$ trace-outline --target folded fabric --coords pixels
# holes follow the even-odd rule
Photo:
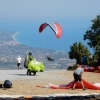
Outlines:
[[[29,62],[28,67],[29,70],[39,72],[40,71],[44,71],[44,67],[45,68],[43,63],[42,62],[34,61],[33,60]]]

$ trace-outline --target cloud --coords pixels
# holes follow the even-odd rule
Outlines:
[[[20,20],[24,20],[22,21],[27,20],[27,21],[30,20],[42,20],[63,19],[80,18],[80,19],[83,18],[93,18],[97,16],[100,12],[100,0],[84,0],[82,1],[78,0],[72,1],[74,0],[61,0],[63,1],[59,0],[9,0],[9,3],[8,0],[0,0],[0,21],[3,20],[18,20],[16,21]]]

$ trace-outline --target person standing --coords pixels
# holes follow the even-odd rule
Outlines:
[[[32,54],[32,52],[28,52],[30,53],[26,55],[24,63],[24,67],[27,68],[27,75],[31,75],[31,71],[28,69],[28,65],[31,60],[34,60],[34,58]]]
[[[20,56],[20,54],[17,59],[17,64],[18,70],[22,69],[20,65],[21,65],[22,59]]]
[[[78,64],[77,68],[76,69],[73,74],[74,78],[74,84],[72,89],[74,90],[77,82],[79,81],[81,84],[83,88],[84,91],[85,89],[82,79],[82,74],[84,71],[85,70],[81,67],[82,66]]]

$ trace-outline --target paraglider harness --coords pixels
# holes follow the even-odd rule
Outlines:
[[[32,56],[28,54],[28,56],[27,54],[24,62],[24,67],[27,68],[28,68],[28,63],[34,58]]]
[[[27,66],[29,61],[29,55],[27,55],[24,62],[24,67],[27,68],[29,67]]]
[[[27,54],[24,62],[24,67],[28,69],[27,72],[27,75],[31,75],[32,72],[34,76],[36,73],[35,71],[30,71],[28,68],[28,65],[30,61],[34,59],[32,55]]]

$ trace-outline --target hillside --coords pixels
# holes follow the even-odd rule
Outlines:
[[[44,63],[45,67],[45,69],[65,69],[70,65],[74,64],[75,62],[75,60],[70,60],[68,56],[68,53],[63,51],[59,51],[47,49],[42,48],[30,47],[19,43],[14,39],[14,35],[18,32],[4,30],[0,30],[0,69],[17,69],[16,64],[16,58],[19,54],[22,58],[24,63],[24,59],[26,55],[28,52],[32,52],[33,54],[33,55],[37,61],[40,61]],[[49,61],[45,58],[49,55],[54,59],[56,60],[53,61]],[[23,64],[22,62],[22,66],[23,68]]]

